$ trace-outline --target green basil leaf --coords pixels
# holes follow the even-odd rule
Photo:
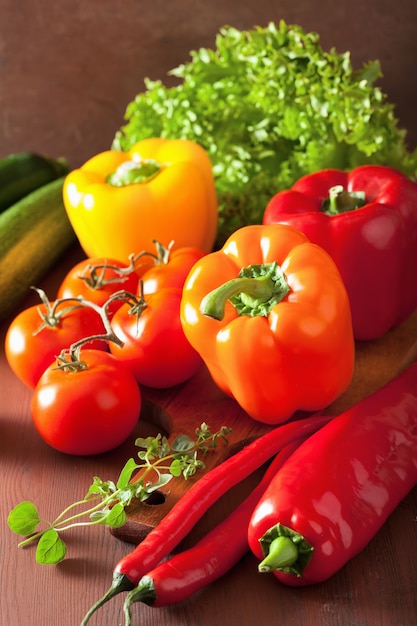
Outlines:
[[[29,501],[24,501],[15,506],[9,514],[7,522],[10,529],[17,534],[26,535],[32,534],[36,529],[40,521],[36,506]]]
[[[55,529],[49,529],[43,534],[39,540],[36,551],[36,562],[42,564],[57,564],[65,558],[66,552],[66,545],[60,537]]]
[[[116,503],[110,510],[108,515],[106,519],[106,524],[111,527],[115,528],[123,526],[126,522],[126,514],[124,510],[124,505],[120,503]]]
[[[138,469],[138,465],[134,459],[130,458],[126,463],[122,470],[120,474],[116,485],[118,489],[122,489],[126,487],[131,479],[134,471]]]

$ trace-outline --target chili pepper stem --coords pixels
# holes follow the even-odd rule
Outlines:
[[[134,589],[134,585],[125,574],[117,573],[115,572],[113,576],[113,580],[111,585],[107,591],[89,610],[84,617],[81,623],[81,626],[86,626],[90,618],[96,610],[120,593],[126,591],[130,591]]]
[[[295,544],[289,537],[283,536],[279,536],[272,541],[269,547],[269,552],[262,562],[258,566],[258,571],[261,573],[268,573],[274,570],[284,568],[292,565],[298,560],[298,550]]]
[[[149,606],[153,605],[156,599],[156,593],[153,579],[149,576],[143,576],[138,586],[133,589],[127,594],[124,605],[125,626],[130,626],[131,622],[131,617],[130,608],[133,603],[137,602],[141,602]]]
[[[238,277],[228,281],[206,295],[200,305],[200,311],[207,316],[219,320],[224,319],[226,300],[231,300],[239,313],[252,316],[261,315],[266,316],[272,308],[288,294],[289,288],[284,273],[276,262],[258,265],[249,265],[241,270]]]

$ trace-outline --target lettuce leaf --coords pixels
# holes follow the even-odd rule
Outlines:
[[[382,76],[379,61],[369,62],[356,71],[352,67],[349,51],[339,55],[333,48],[327,52],[321,48],[318,33],[307,33],[299,26],[280,21],[278,26],[273,23],[244,32],[226,25],[217,34],[215,49],[202,48],[190,53],[191,60],[169,72],[179,80],[175,86],[167,87],[159,80],[145,79],[145,89],[128,105],[125,116],[126,123],[117,131],[112,148],[126,151],[136,142],[148,137],[184,138],[196,141],[206,149],[212,159],[219,204],[219,245],[235,229],[249,223],[260,223],[267,201],[278,191],[289,187],[302,175],[328,167],[350,169],[364,163],[385,164],[397,168],[413,178],[417,172],[417,150],[409,152],[406,145],[406,132],[398,127],[393,106],[374,83]]]

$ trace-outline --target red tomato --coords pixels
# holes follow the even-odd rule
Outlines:
[[[197,372],[202,362],[198,354],[191,346],[185,336],[180,322],[180,305],[182,293],[182,289],[165,289],[145,297],[146,305],[139,316],[130,313],[130,306],[126,304],[121,307],[112,318],[111,324],[115,333],[125,344],[121,347],[114,343],[109,344],[109,349],[118,359],[129,367],[140,384],[155,388],[164,388],[173,386],[184,382]]]
[[[143,295],[154,293],[162,289],[171,288],[182,289],[186,278],[191,269],[198,260],[204,256],[204,253],[199,249],[191,247],[183,247],[169,253],[168,261],[165,263],[159,263],[146,270],[142,277]]]
[[[5,352],[8,363],[13,372],[24,384],[33,389],[46,368],[53,363],[62,350],[69,349],[72,344],[79,340],[95,335],[105,333],[105,329],[99,314],[92,309],[85,307],[64,311],[69,308],[68,303],[59,303],[56,309],[57,316],[51,319],[51,325],[45,325],[40,332],[36,332],[43,322],[38,312],[46,314],[47,308],[45,304],[35,305],[24,310],[15,317],[8,328],[5,339]],[[107,341],[93,341],[85,345],[90,348],[108,351]]]
[[[68,273],[63,280],[57,292],[57,298],[75,298],[80,296],[101,306],[105,303],[112,294],[120,290],[124,290],[132,293],[136,293],[139,279],[138,275],[133,271],[124,276],[119,274],[115,268],[125,269],[130,266],[117,260],[100,258],[87,258],[74,266]],[[111,317],[114,312],[121,306],[122,302],[115,300],[108,308],[108,316]]]
[[[76,371],[70,371],[49,367],[41,377],[34,391],[31,407],[34,425],[45,442],[60,452],[75,455],[94,455],[114,449],[126,440],[133,431],[138,421],[141,407],[141,394],[135,378],[128,368],[118,361],[109,353],[96,350],[85,350],[80,354],[87,367]]]

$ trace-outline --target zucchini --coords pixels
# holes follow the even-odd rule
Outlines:
[[[55,159],[39,155],[33,152],[20,152],[8,155],[0,160],[0,212],[10,207],[22,198],[38,188],[50,182],[67,174],[69,169],[65,159]]]
[[[30,292],[30,287],[35,285],[76,238],[75,234],[66,214],[62,196],[64,176],[43,186],[29,194],[9,208],[0,215],[0,321],[12,313],[20,303]]]

